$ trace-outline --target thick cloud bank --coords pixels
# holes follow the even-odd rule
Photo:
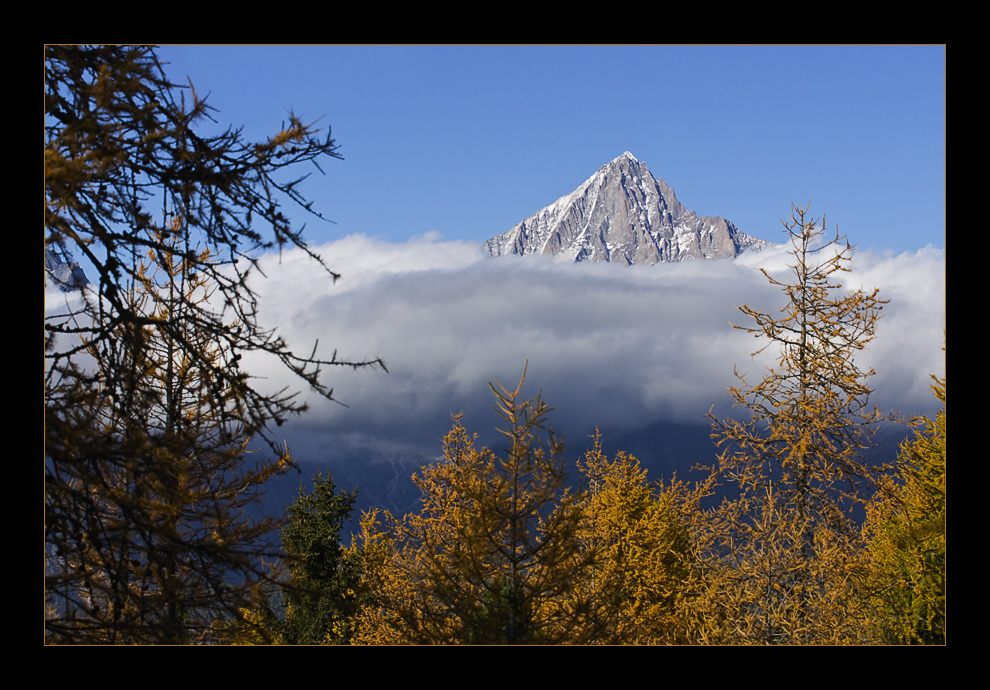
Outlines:
[[[437,455],[452,412],[464,411],[467,428],[487,434],[498,424],[487,383],[495,379],[514,387],[528,360],[527,395],[540,391],[555,410],[550,422],[573,437],[596,427],[622,432],[658,422],[701,423],[712,404],[719,416],[731,415],[726,388],[735,384],[734,367],[754,383],[772,361],[771,353],[752,360],[749,355],[764,344],[729,324],[749,325],[736,306],[746,304],[767,313],[780,307],[783,293],[755,269],[761,266],[783,281],[789,277],[784,251],[764,251],[730,261],[630,266],[556,263],[537,257],[487,257],[477,245],[425,237],[396,245],[357,235],[315,248],[330,267],[344,275],[336,285],[316,263],[292,252],[265,262],[266,279],[257,281],[264,323],[274,324],[294,349],[307,351],[317,339],[324,356],[336,351],[343,359],[383,358],[390,372],[331,368],[326,375],[343,407],[310,397],[311,412],[290,425],[292,450],[325,462],[332,455],[363,456],[371,460],[403,454]],[[932,410],[929,374],[944,375],[945,269],[943,252],[929,248],[898,255],[855,254],[853,270],[843,281],[847,287],[879,287],[887,304],[874,342],[856,360],[864,368],[875,368],[873,403],[908,413]],[[248,370],[268,378],[264,385],[297,387],[297,383],[265,362],[249,362]]]

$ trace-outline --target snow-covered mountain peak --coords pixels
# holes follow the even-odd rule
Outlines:
[[[493,256],[509,254],[544,254],[561,260],[634,263],[652,263],[700,259],[733,258],[746,249],[760,248],[771,244],[740,232],[730,221],[716,217],[701,217],[680,205],[673,192],[662,179],[653,177],[645,164],[627,151],[602,167],[575,190],[524,220],[506,233],[496,236],[484,244]]]

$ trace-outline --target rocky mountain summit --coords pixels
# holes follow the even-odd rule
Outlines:
[[[542,254],[562,260],[648,264],[696,259],[714,260],[734,257],[747,250],[761,249],[772,244],[741,232],[731,222],[719,217],[701,217],[680,205],[671,188],[661,179],[653,177],[647,166],[627,152],[602,167],[576,190],[524,220],[507,232],[488,240],[484,245],[492,256]]]
[[[72,291],[88,284],[88,280],[83,270],[77,263],[65,261],[60,254],[50,247],[45,246],[45,266],[46,276],[51,276],[55,284],[64,292]]]

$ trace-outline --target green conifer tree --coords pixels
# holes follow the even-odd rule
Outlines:
[[[285,619],[277,628],[281,642],[288,644],[346,644],[352,635],[352,619],[360,603],[357,595],[359,575],[356,558],[343,547],[340,540],[343,527],[350,518],[357,491],[338,492],[331,476],[316,473],[313,488],[308,494],[301,489],[299,496],[287,509],[288,522],[281,530],[281,541],[291,578],[284,588]]]

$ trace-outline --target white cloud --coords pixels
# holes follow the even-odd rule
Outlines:
[[[766,312],[778,307],[783,295],[754,268],[759,264],[774,272],[787,268],[783,251],[746,255],[733,262],[700,262],[626,267],[603,264],[562,264],[531,257],[490,259],[473,243],[445,242],[429,235],[400,245],[354,235],[316,249],[330,267],[344,275],[335,285],[315,263],[293,253],[266,262],[267,280],[258,282],[263,323],[277,324],[292,348],[307,350],[317,338],[325,355],[336,348],[340,357],[351,359],[382,357],[391,373],[329,369],[327,379],[346,408],[313,399],[311,412],[293,426],[320,447],[359,443],[369,449],[403,448],[438,453],[440,436],[450,427],[449,413],[463,410],[489,427],[498,421],[490,410],[489,380],[515,385],[528,359],[527,392],[543,390],[545,399],[555,410],[550,422],[577,435],[594,426],[631,429],[660,420],[700,422],[713,403],[719,413],[729,414],[726,388],[734,383],[733,366],[756,380],[770,360],[748,357],[763,343],[728,325],[746,321],[736,307],[744,303]],[[876,370],[874,403],[909,412],[930,408],[929,374],[944,375],[945,269],[942,252],[925,249],[898,255],[857,254],[847,285],[877,286],[889,300],[874,343],[857,361]],[[281,372],[255,361],[248,370],[269,376],[271,385],[297,385]]]

